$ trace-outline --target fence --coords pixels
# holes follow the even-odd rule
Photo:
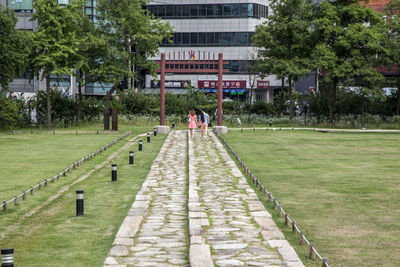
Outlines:
[[[43,186],[47,187],[49,182],[53,183],[57,180],[59,180],[61,176],[66,176],[66,173],[68,173],[72,170],[82,165],[82,163],[87,161],[107,150],[107,149],[115,144],[127,136],[131,134],[131,130],[119,137],[102,147],[98,149],[94,152],[89,154],[81,159],[78,160],[56,175],[39,183],[34,186],[31,186],[28,190],[24,191],[18,196],[14,196],[11,200],[5,201],[0,205],[0,209],[1,207],[5,213],[8,207],[7,206],[9,203],[14,202],[14,206],[19,206],[19,200],[22,196],[22,200],[25,201],[28,194],[34,195],[34,190],[37,189],[36,191],[40,191]]]
[[[327,258],[323,257],[318,253],[313,244],[309,242],[309,240],[305,237],[304,232],[300,230],[296,223],[296,221],[291,219],[288,214],[279,203],[277,198],[273,196],[272,192],[268,191],[266,187],[260,182],[246,165],[239,157],[238,155],[226,141],[223,137],[217,134],[218,137],[222,142],[228,149],[238,162],[243,169],[246,174],[252,179],[252,181],[257,188],[264,196],[268,195],[268,202],[273,202],[273,210],[278,209],[278,213],[279,217],[285,216],[285,225],[289,226],[291,225],[293,234],[300,233],[300,239],[299,244],[303,246],[306,242],[309,247],[309,259],[315,259],[315,254],[322,262],[322,267],[329,267]]]

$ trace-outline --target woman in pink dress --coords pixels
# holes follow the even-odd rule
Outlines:
[[[189,112],[188,116],[189,120],[188,128],[190,129],[190,136],[193,140],[194,137],[193,134],[194,128],[195,130],[198,126],[197,125],[197,117],[195,111],[193,109]]]

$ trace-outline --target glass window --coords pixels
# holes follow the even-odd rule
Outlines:
[[[166,8],[166,17],[170,18],[174,16],[173,15],[174,7],[171,5],[167,5]]]
[[[190,5],[190,16],[193,17],[198,17],[198,5]]]
[[[93,15],[93,8],[90,8],[86,7],[85,10],[86,14],[91,15]]]
[[[259,5],[258,4],[254,4],[254,16],[255,18],[259,18],[260,16],[259,12],[260,8],[259,10]]]
[[[247,17],[248,15],[248,4],[240,4],[240,16],[243,17]]]
[[[199,33],[198,39],[198,43],[201,45],[207,44],[206,43],[206,33]]]
[[[253,32],[249,32],[248,35],[248,43],[251,44],[252,43],[252,39],[255,33]]]
[[[254,11],[254,4],[248,4],[248,17],[253,17]]]
[[[62,5],[66,5],[69,4],[69,0],[58,0],[58,4]],[[20,0],[21,1],[16,0],[14,1],[17,2],[23,2]]]
[[[232,7],[232,16],[236,17],[240,15],[239,8],[240,7],[239,4],[233,4]]]
[[[196,33],[192,32],[191,35],[191,44],[193,45],[197,45],[198,43],[198,33]]]
[[[217,17],[218,17],[222,16],[222,4],[216,4],[214,5],[213,6],[213,15]]]
[[[215,41],[216,45],[221,45],[223,42],[223,34],[222,32],[219,32],[215,33]]]
[[[182,16],[184,17],[188,17],[190,16],[190,12],[191,10],[190,5],[183,5],[182,8]]]
[[[226,16],[232,16],[232,5],[230,4],[224,4],[223,7],[223,15]]]
[[[180,5],[176,5],[175,7],[175,11],[174,13],[175,17],[180,18],[182,15],[182,6]]]
[[[213,9],[213,5],[209,5],[211,4],[207,5],[206,6],[206,16],[208,17],[212,17],[214,16]]]
[[[247,44],[248,38],[248,33],[246,32],[240,32],[240,44]]]
[[[225,45],[230,45],[231,43],[231,39],[232,33],[228,32],[224,32],[223,35],[223,42],[221,42]]]
[[[232,34],[232,44],[235,45],[239,44],[239,34],[240,33],[234,32]]]
[[[190,34],[188,33],[182,33],[182,43],[185,44],[190,44]]]
[[[207,35],[207,44],[211,45],[215,44],[215,39],[214,32],[208,32]]]
[[[206,15],[206,5],[199,5],[199,17],[205,17]]]
[[[182,43],[182,34],[180,33],[175,33],[174,36],[174,44],[179,45]]]
[[[229,68],[230,68],[230,72],[238,73],[239,71],[239,61],[230,61]]]
[[[165,17],[166,13],[166,9],[165,7],[167,6],[163,5],[159,5],[158,8],[158,17],[162,17],[161,18]]]
[[[27,0],[11,1],[9,0],[8,3],[8,8],[13,10],[20,11],[27,11],[31,12],[32,10],[32,0]]]

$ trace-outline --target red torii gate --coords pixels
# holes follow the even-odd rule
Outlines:
[[[170,60],[170,53],[168,63],[173,67],[168,70],[173,73],[181,72],[184,73],[199,73],[203,72],[212,73],[218,73],[218,98],[217,121],[217,125],[222,127],[222,98],[223,94],[222,90],[223,80],[223,71],[224,73],[223,65],[228,63],[223,61],[223,54],[221,53],[218,54],[218,69],[210,68],[210,66],[214,66],[215,60],[215,53],[213,56],[213,60],[210,60],[210,53],[208,53],[208,59],[205,59],[205,52],[203,52],[203,60],[195,61],[195,52],[189,53],[190,57],[189,64],[198,65],[197,69],[195,68],[183,69],[179,66],[188,64],[188,60],[180,60],[180,52],[178,56],[179,60],[175,60],[175,51],[173,54],[173,60]],[[160,125],[165,127],[165,79],[166,61],[166,57],[165,53],[161,53],[160,69],[155,70],[160,72]],[[198,51],[199,59],[201,54]],[[183,52],[183,57],[185,57],[185,52]],[[202,65],[202,68],[198,66]]]

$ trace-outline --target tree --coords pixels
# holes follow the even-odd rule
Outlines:
[[[338,0],[334,2],[329,2],[326,0],[315,6],[314,12],[313,29],[313,38],[316,42],[315,48],[313,49],[312,56],[315,68],[321,69],[325,80],[330,85],[329,92],[329,111],[330,121],[333,125],[334,119],[334,110],[336,98],[337,86],[341,82],[352,80],[356,77],[362,77],[365,75],[369,77],[379,77],[371,74],[375,71],[378,61],[373,59],[381,59],[380,55],[385,52],[384,43],[384,39],[385,28],[382,16],[375,11],[362,5],[356,0]]]
[[[170,25],[157,20],[152,19],[147,9],[145,0],[100,0],[98,3],[98,10],[100,14],[99,24],[104,36],[108,42],[108,53],[102,57],[102,65],[97,71],[97,77],[106,84],[112,84],[112,88],[107,91],[105,103],[104,120],[104,129],[109,130],[110,99],[113,93],[121,85],[123,80],[134,76],[132,69],[133,65],[141,68],[148,69],[153,72],[155,65],[153,61],[147,59],[153,57],[157,54],[159,45],[165,38],[169,38],[171,33],[171,29]]]
[[[398,68],[400,65],[400,0],[390,0],[388,4],[386,5],[385,10],[386,15],[387,19],[387,24],[389,29],[388,34],[388,39],[389,43],[388,47],[390,48],[389,57],[390,62],[393,68],[397,65]],[[400,73],[398,70],[398,76],[396,77],[397,85],[397,98],[396,111],[396,115],[400,115]]]
[[[293,115],[293,101],[292,92],[294,83],[301,77],[310,73],[311,29],[311,2],[308,0],[286,0],[278,1],[276,0],[271,2],[271,7],[274,13],[270,16],[266,22],[256,28],[256,32],[254,37],[255,43],[259,48],[258,55],[259,59],[257,63],[259,71],[264,75],[273,74],[277,75],[278,79],[288,78],[289,85],[290,115],[290,122],[292,125]]]
[[[47,128],[51,129],[51,110],[50,87],[50,73],[62,75],[63,74],[73,75],[73,70],[80,58],[79,49],[81,37],[78,33],[81,23],[83,6],[85,2],[80,0],[71,0],[69,4],[65,6],[60,6],[57,0],[36,0],[33,5],[35,12],[30,20],[36,20],[38,25],[33,34],[33,48],[30,56],[30,60],[29,64],[34,76],[41,80],[46,79],[47,105]]]
[[[103,63],[104,55],[108,54],[109,45],[99,29],[97,29],[95,24],[90,22],[89,18],[83,10],[82,13],[82,18],[78,33],[80,35],[81,41],[78,48],[79,57],[80,59],[75,66],[76,70],[74,73],[76,75],[78,83],[78,101],[76,121],[78,125],[81,118],[83,103],[82,87],[87,85],[87,84],[96,82],[102,78],[97,75],[99,69]]]
[[[10,82],[24,70],[24,64],[29,53],[30,44],[28,31],[26,32],[15,29],[17,18],[12,10],[4,9],[1,5],[0,8],[0,80],[0,84],[3,90],[7,90]]]

